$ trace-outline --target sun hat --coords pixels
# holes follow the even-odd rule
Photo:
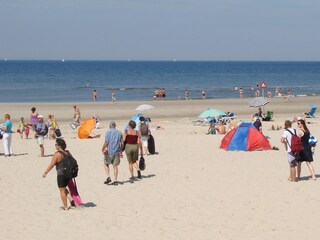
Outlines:
[[[37,118],[43,118],[43,115],[38,115]]]

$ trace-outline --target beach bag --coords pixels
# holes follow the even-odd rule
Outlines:
[[[3,133],[1,131],[0,133],[0,139],[4,138],[3,137]]]
[[[294,130],[294,135],[290,130],[286,129],[292,136],[291,137],[291,144],[288,143],[291,149],[291,152],[295,155],[299,154],[303,149],[302,140],[301,142],[300,136],[299,138],[296,134],[296,130]]]
[[[57,138],[61,137],[62,134],[61,133],[60,128],[59,130],[58,128],[54,130],[54,132]]]
[[[61,168],[63,175],[69,179],[74,178],[78,176],[78,172],[79,170],[77,162],[73,157],[71,154],[67,154],[61,151],[59,151],[64,157],[62,160],[62,166]]]
[[[148,134],[148,125],[145,123],[141,123],[140,128],[140,132],[142,136],[147,136]]]
[[[145,160],[143,156],[141,156],[139,162],[139,168],[141,171],[145,170],[146,166]]]

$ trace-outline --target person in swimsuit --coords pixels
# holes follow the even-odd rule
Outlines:
[[[34,134],[35,131],[35,126],[38,122],[38,114],[35,107],[32,107],[31,109],[30,122],[29,124],[32,128]]]
[[[97,91],[95,90],[94,89],[92,94],[93,98],[93,102],[96,102],[97,100]]]
[[[51,161],[47,168],[43,174],[43,178],[45,178],[47,174],[51,171],[54,166],[56,166],[57,174],[57,182],[60,193],[60,195],[63,205],[64,206],[59,209],[64,210],[69,210],[69,208],[67,204],[67,199],[69,199],[70,203],[71,206],[75,206],[74,202],[69,192],[66,188],[70,180],[70,179],[63,175],[62,170],[62,160],[64,157],[62,153],[60,152],[63,152],[68,155],[72,155],[71,154],[67,149],[66,151],[66,144],[64,140],[62,139],[56,139],[56,145],[55,143],[56,150],[57,150],[53,156]]]
[[[139,169],[137,161],[138,161],[139,153],[139,148],[141,148],[140,139],[138,131],[134,130],[136,127],[136,123],[132,120],[131,119],[128,125],[129,128],[123,134],[123,138],[126,143],[125,147],[125,151],[129,165],[129,170],[131,175],[130,179],[133,180],[134,178],[134,167],[137,171],[137,174],[138,178],[141,178],[141,172]],[[142,153],[142,149],[140,149],[141,151]]]
[[[301,139],[303,145],[303,149],[299,154],[299,156],[297,160],[298,161],[297,172],[297,177],[300,178],[301,170],[301,165],[303,161],[305,161],[310,171],[312,179],[315,180],[316,180],[316,178],[314,168],[311,163],[313,160],[313,155],[312,153],[310,143],[309,145],[310,132],[306,125],[305,121],[303,119],[299,119],[297,123],[299,129],[298,134],[298,135]]]

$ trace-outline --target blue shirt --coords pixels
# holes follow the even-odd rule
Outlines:
[[[108,129],[105,135],[105,141],[107,144],[108,155],[116,155],[120,153],[120,144],[122,141],[122,133],[118,130],[114,128]]]
[[[35,125],[35,129],[37,133],[36,136],[45,136],[46,134],[45,132],[46,128],[46,124],[43,122],[39,122]],[[43,130],[43,132],[39,133],[39,131],[40,131]]]
[[[6,131],[4,132],[7,133],[11,133],[12,131],[11,132],[12,128],[12,122],[9,120],[7,120],[3,125],[7,127]]]

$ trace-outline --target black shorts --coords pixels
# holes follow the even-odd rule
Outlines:
[[[59,188],[66,187],[68,184],[70,179],[66,177],[63,175],[57,175],[57,183]]]

